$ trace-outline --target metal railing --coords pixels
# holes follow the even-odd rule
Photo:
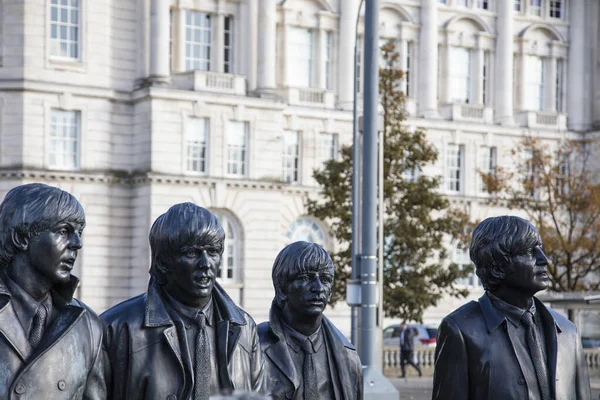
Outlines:
[[[399,347],[384,347],[383,354],[383,371],[386,376],[398,376],[401,374],[400,361],[400,351]],[[415,360],[420,366],[425,376],[432,376],[434,367],[434,359],[435,347],[415,347],[414,355]],[[600,348],[594,348],[592,349],[584,349],[584,353],[587,365],[591,375],[600,372]],[[412,367],[407,367],[407,373],[414,374]]]

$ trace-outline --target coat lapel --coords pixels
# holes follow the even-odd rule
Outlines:
[[[266,349],[265,353],[278,369],[279,368],[284,376],[290,380],[294,386],[295,390],[297,390],[299,386],[299,378],[290,355],[288,347],[284,340],[279,340]]]
[[[542,320],[546,344],[546,350],[548,370],[550,377],[551,389],[554,396],[556,392],[556,378],[557,370],[558,350],[560,347],[558,344],[562,330],[546,307],[538,299],[534,297],[536,307],[542,316]]]
[[[70,305],[61,309],[60,313],[44,334],[39,345],[31,355],[32,359],[38,357],[45,352],[69,332],[86,311],[81,307]]]
[[[348,384],[353,382],[349,372],[350,360],[347,353],[346,347],[354,348],[346,338],[342,338],[337,329],[324,315],[323,318],[322,329],[323,327],[328,346],[331,346],[333,356],[331,359],[335,364],[340,384],[339,384],[342,394],[341,399],[349,399],[353,398],[353,394],[348,392],[354,388]]]
[[[228,354],[229,340],[229,334],[230,324],[229,320],[223,320],[219,318],[217,322],[216,336],[217,348],[217,360],[229,360]],[[233,390],[233,384],[228,371],[228,363],[220,362],[218,364],[219,372],[219,377],[222,388],[229,388]]]
[[[0,333],[4,336],[6,340],[15,350],[23,361],[26,360],[31,352],[31,347],[11,304],[9,300],[0,310]]]

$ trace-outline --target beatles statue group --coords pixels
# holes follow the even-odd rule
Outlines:
[[[0,399],[194,400],[223,398],[322,399],[348,400],[363,399],[362,365],[354,347],[323,313],[331,295],[334,273],[333,261],[321,246],[306,242],[292,242],[277,255],[271,271],[275,293],[268,321],[258,325],[246,312],[240,309],[216,281],[224,248],[225,233],[217,218],[208,210],[191,203],[176,204],[153,222],[149,235],[151,253],[149,285],[145,293],[114,306],[99,316],[73,295],[79,281],[71,272],[82,244],[82,233],[86,224],[83,207],[72,194],[45,184],[26,184],[10,190],[0,205]],[[587,400],[591,397],[586,365],[577,328],[567,319],[538,301],[533,294],[548,287],[547,261],[538,232],[528,221],[511,216],[484,219],[473,231],[469,253],[486,291],[479,301],[466,304],[442,320],[435,355],[433,399],[474,400]]]

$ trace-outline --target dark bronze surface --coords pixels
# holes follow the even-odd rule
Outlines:
[[[589,400],[591,396],[586,364],[579,336],[574,324],[557,312],[546,307],[534,297],[535,293],[548,287],[549,279],[546,269],[548,261],[543,251],[540,235],[530,222],[518,217],[504,216],[485,219],[473,230],[470,254],[486,292],[477,302],[472,301],[445,317],[439,328],[436,348],[433,395],[433,400],[533,400],[550,398],[558,400]],[[521,316],[527,313],[534,314],[543,339],[537,338],[535,345],[539,346],[532,359],[531,355],[533,345],[523,332],[529,328],[521,324]],[[544,378],[539,364],[545,358],[549,379]],[[548,386],[540,390],[539,375]]]

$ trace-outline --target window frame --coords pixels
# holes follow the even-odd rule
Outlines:
[[[450,101],[454,103],[469,104],[473,103],[472,83],[473,77],[473,51],[471,48],[456,46],[450,46],[449,49],[450,54],[448,67],[450,83]],[[455,62],[459,60],[466,60],[466,68],[463,64],[463,69],[460,74],[456,66]],[[464,89],[465,99],[460,99],[457,95],[459,89]],[[469,57],[459,57],[455,52],[460,50],[465,52]],[[456,82],[459,78],[462,82]],[[466,76],[462,73],[466,71]]]
[[[84,61],[83,50],[84,31],[85,25],[83,20],[84,14],[84,6],[82,0],[67,0],[67,20],[70,21],[72,17],[71,8],[71,1],[78,1],[77,14],[78,21],[75,26],[77,30],[77,39],[76,43],[77,57],[64,56],[59,54],[53,54],[54,41],[59,40],[58,46],[60,47],[60,40],[58,36],[55,40],[52,36],[52,27],[53,23],[52,16],[54,5],[57,6],[57,19],[60,15],[60,10],[63,6],[59,4],[61,0],[56,0],[56,5],[52,0],[47,3],[46,2],[48,15],[46,20],[47,22],[47,33],[46,37],[48,45],[47,52],[47,56],[49,60],[68,64],[80,64]],[[66,30],[67,36],[71,27],[72,26],[67,26]],[[59,28],[57,28],[57,36],[59,32]],[[57,20],[56,22],[63,23]]]
[[[465,156],[464,145],[455,143],[451,143],[447,145],[446,152],[446,171],[445,176],[446,180],[445,185],[446,192],[459,194],[464,192],[464,158]],[[454,157],[452,160],[451,156]]]
[[[46,144],[45,158],[47,168],[53,170],[76,171],[81,168],[82,138],[82,110],[68,110],[57,107],[49,108],[48,123],[48,132]],[[73,154],[74,160],[73,164],[63,164],[52,162],[53,154],[62,154],[63,159],[70,154],[66,152],[60,153],[52,151],[54,149],[53,140],[62,140],[67,139],[67,136],[57,136],[53,135],[53,131],[58,128],[53,124],[54,116],[56,114],[65,116],[67,114],[72,114],[75,118],[76,136],[75,134],[74,140],[68,140],[63,143],[63,148],[66,147],[66,143],[70,142],[74,142],[74,150]]]
[[[286,33],[287,33],[284,46],[286,47],[285,57],[288,57],[285,61],[286,68],[291,69],[287,72],[286,70],[287,76],[295,76],[298,78],[302,77],[302,83],[299,78],[294,86],[294,87],[303,88],[316,88],[316,79],[315,74],[316,70],[315,65],[315,61],[319,57],[315,57],[316,47],[316,30],[308,27],[292,25],[288,27]],[[302,45],[306,45],[306,43],[297,43],[292,40],[297,38],[292,38],[294,34],[302,31],[308,34],[308,51],[304,49],[309,58],[307,59],[298,57],[301,53],[297,46]],[[305,63],[305,67],[308,67],[308,71],[302,71],[302,74],[290,68],[293,65],[299,66]],[[307,72],[307,76],[303,75]]]
[[[330,132],[321,132],[319,135],[319,150],[320,156],[325,162],[331,160],[337,161],[339,158],[339,134]],[[325,136],[331,138],[331,140],[325,140]],[[330,143],[332,144],[328,147],[325,145]]]
[[[186,119],[184,147],[184,155],[185,159],[184,164],[184,170],[186,174],[203,175],[208,175],[210,153],[209,155],[210,143],[210,119],[207,117],[190,117]],[[203,170],[195,170],[190,168],[190,150],[191,142],[190,138],[192,131],[190,130],[192,121],[203,121],[204,125],[204,150],[203,148],[204,158],[202,162],[202,157],[195,161],[203,163]]]
[[[301,176],[301,135],[299,131],[293,130],[287,130],[283,132],[282,139],[283,150],[282,153],[282,181],[291,184],[296,184],[300,182]],[[288,151],[290,147],[295,145],[295,154]],[[296,144],[287,141],[293,137]],[[291,166],[288,168],[288,162],[291,162]]]
[[[549,18],[553,19],[562,20],[564,19],[564,1],[562,0],[549,0],[548,9],[549,9],[548,14]],[[552,14],[558,13],[558,16]],[[558,9],[556,6],[557,2],[558,4]]]
[[[188,9],[185,12],[185,25],[184,32],[185,38],[181,38],[184,40],[184,67],[185,71],[192,71],[196,70],[205,71],[213,71],[212,65],[214,61],[213,54],[213,45],[214,35],[213,31],[214,27],[213,20],[213,14],[206,12]],[[195,32],[199,31],[201,36],[203,31],[208,33],[208,41],[203,42],[194,40],[188,40],[188,35],[190,28],[192,33],[189,36],[191,37],[195,36]],[[189,20],[194,21],[193,14],[198,14],[201,22],[205,16],[209,22],[208,26],[196,25],[190,25]],[[202,53],[199,58],[196,58],[193,54],[196,47],[203,48],[207,48],[208,58],[202,58]],[[196,62],[203,63],[206,68],[202,67],[198,68],[195,64]],[[189,46],[190,52],[188,55],[188,47]]]
[[[480,146],[480,153],[481,155],[479,169],[481,173],[489,174],[493,173],[498,164],[498,153],[497,146]],[[484,188],[482,176],[478,172],[478,190],[480,194],[487,194]]]
[[[248,168],[249,164],[249,145],[250,125],[248,121],[237,121],[231,120],[228,121],[225,145],[226,153],[226,176],[234,178],[240,178],[249,176]],[[231,142],[232,136],[232,126],[237,125],[242,123],[244,128],[243,147],[241,145]],[[237,147],[241,148],[241,159],[232,160],[232,150],[235,151],[233,147]],[[241,172],[231,172],[234,166],[243,171]]]

